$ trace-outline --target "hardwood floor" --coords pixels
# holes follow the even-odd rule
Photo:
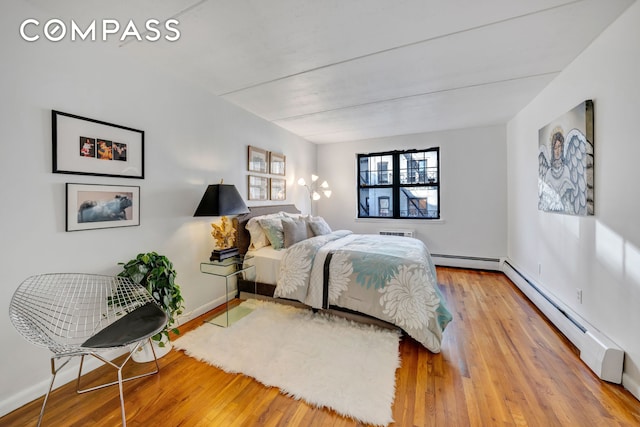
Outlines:
[[[432,354],[410,338],[404,337],[400,347],[402,366],[397,372],[396,396],[393,411],[396,426],[640,426],[640,403],[620,386],[602,382],[582,363],[572,345],[554,329],[502,273],[446,268],[438,268],[439,284],[454,318],[446,330],[441,354]],[[329,410],[316,408],[279,394],[277,389],[264,387],[250,378],[225,373],[174,350],[160,360],[161,370],[158,375],[124,384],[128,426],[355,426],[359,424],[339,416]],[[118,390],[113,387],[77,396],[71,383],[53,392],[47,405],[43,426],[114,426],[120,423]],[[0,426],[20,426],[35,425],[43,399],[38,399],[1,418]],[[87,380],[105,380],[107,371],[102,368],[87,375]],[[183,333],[198,326],[203,321],[199,318],[182,327]]]

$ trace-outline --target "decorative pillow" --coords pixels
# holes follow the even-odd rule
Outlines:
[[[308,221],[311,228],[315,236],[323,235],[331,233],[332,231],[330,227],[325,220],[321,217],[311,217]]]
[[[259,222],[260,219],[277,218],[281,218],[283,214],[279,213],[274,213],[276,214],[271,214],[259,216],[250,219],[247,223],[245,227],[249,232],[251,237],[251,241],[249,249],[256,250],[271,244]]]
[[[304,218],[295,219],[286,217],[281,220],[283,228],[284,242],[284,248],[288,248],[294,244],[313,236],[313,234],[307,222]]]
[[[307,215],[300,213],[296,213],[282,212],[283,216],[286,217],[290,218],[297,219],[301,217],[306,217]]]
[[[277,218],[263,218],[258,221],[262,228],[269,241],[274,249],[278,250],[284,248],[284,238],[282,220],[283,219],[275,217]]]

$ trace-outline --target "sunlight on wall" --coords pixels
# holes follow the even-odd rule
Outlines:
[[[632,244],[628,242],[625,243],[624,251],[625,257],[624,261],[625,271],[625,275],[627,279],[640,289],[640,249]]]
[[[624,251],[624,241],[622,237],[609,228],[598,221],[596,223],[596,239],[595,243],[596,247],[596,254],[599,260],[614,274],[619,277],[621,277],[623,273]]]

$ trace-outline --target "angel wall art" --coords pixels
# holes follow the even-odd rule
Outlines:
[[[543,211],[584,216],[594,214],[594,121],[593,104],[592,100],[587,100],[539,130],[539,143],[538,162],[539,166],[538,187],[538,208]]]

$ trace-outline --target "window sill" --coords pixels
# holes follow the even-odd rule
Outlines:
[[[437,224],[443,224],[447,222],[443,219],[427,219],[417,218],[413,219],[403,218],[396,219],[392,218],[359,218],[357,217],[353,220],[358,223],[386,223],[388,224],[391,220],[395,224],[401,223],[414,225],[418,223],[422,225]]]

